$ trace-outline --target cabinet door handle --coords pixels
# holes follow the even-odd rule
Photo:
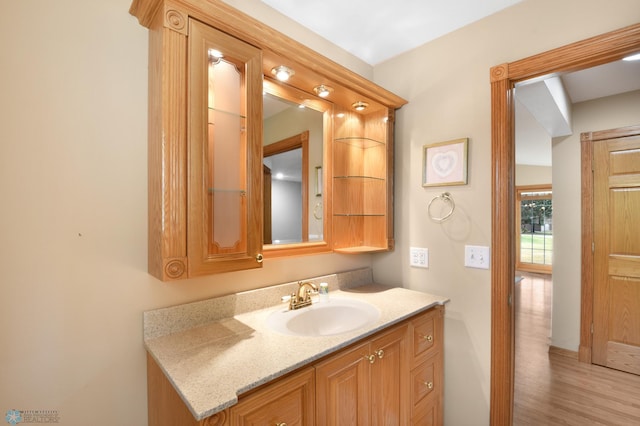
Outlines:
[[[263,261],[263,254],[259,253],[256,256],[256,260],[258,263],[262,263]]]
[[[421,337],[425,340],[429,342],[432,342],[433,340],[433,336],[431,335],[421,335]]]
[[[380,349],[376,351],[375,350],[375,354],[379,357],[377,358],[382,359],[384,355],[384,350]]]
[[[375,355],[364,355],[364,358],[370,362],[372,365],[375,361]]]
[[[429,389],[433,389],[434,385],[433,382],[429,381],[431,382],[424,382],[424,385]]]
[[[287,426],[287,423],[283,422],[280,422],[276,423],[276,426]]]

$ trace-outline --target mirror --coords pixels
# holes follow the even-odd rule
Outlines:
[[[330,137],[330,124],[331,104],[293,88],[276,83],[265,78],[264,84],[263,105],[264,120],[263,124],[264,216],[264,242],[265,252],[279,248],[306,248],[310,245],[327,246],[327,240],[325,206],[326,186],[322,176],[326,174],[325,153],[329,144],[326,139]]]

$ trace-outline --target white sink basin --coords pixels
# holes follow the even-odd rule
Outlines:
[[[368,303],[353,299],[339,298],[332,298],[325,302],[317,302],[309,306],[295,310],[281,309],[268,315],[266,323],[271,330],[287,335],[306,336],[329,336],[348,332],[361,328],[378,320],[381,312],[374,306]]]

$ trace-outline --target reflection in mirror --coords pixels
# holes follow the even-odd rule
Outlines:
[[[308,224],[308,142],[309,131],[300,134],[265,146],[263,155],[264,185],[264,244],[287,244],[309,241]]]
[[[264,244],[291,244],[324,241],[323,219],[323,193],[316,193],[316,184],[317,168],[323,166],[323,137],[324,113],[265,92],[264,97],[264,197],[265,201],[264,226]]]

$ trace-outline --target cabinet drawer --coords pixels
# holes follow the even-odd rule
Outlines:
[[[431,426],[440,425],[441,421],[439,418],[439,412],[436,408],[435,400],[427,400],[418,407],[414,412],[412,416],[410,424],[413,426]]]
[[[412,406],[416,405],[423,399],[430,395],[439,393],[440,385],[437,375],[437,358],[431,358],[425,362],[411,371],[411,400]]]
[[[412,335],[413,365],[417,365],[434,352],[440,347],[442,338],[441,334],[442,326],[442,309],[437,307],[411,321],[412,327]]]
[[[279,381],[245,397],[241,397],[238,404],[230,408],[230,426],[268,425],[285,424],[290,426],[295,425],[299,426],[314,425],[315,399],[315,376],[313,368],[308,368],[294,375]]]

